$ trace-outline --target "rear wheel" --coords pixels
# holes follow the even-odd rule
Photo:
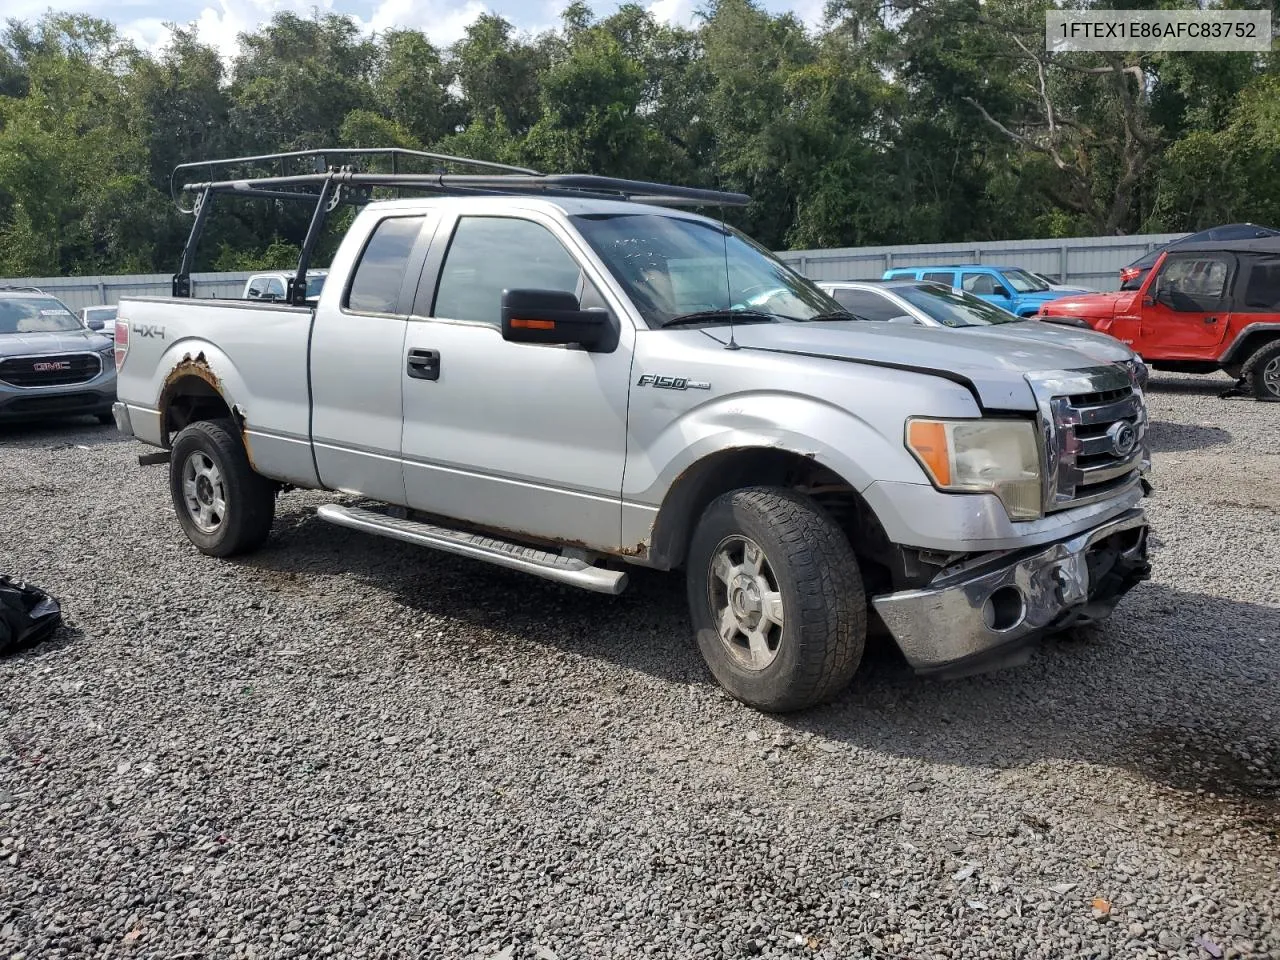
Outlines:
[[[782,712],[806,708],[830,699],[847,685],[861,660],[866,634],[866,603],[856,559],[842,531],[812,499],[782,488],[747,488],[722,495],[707,508],[692,538],[687,564],[688,601],[700,651],[717,681],[734,697],[761,710]]]
[[[1248,383],[1254,396],[1259,400],[1280,401],[1280,340],[1275,340],[1261,347],[1251,355],[1245,363],[1240,376]]]
[[[106,426],[114,425],[115,421],[114,417],[112,413],[100,413],[95,416],[100,424]]]
[[[232,422],[227,420],[194,422],[183,429],[174,440],[170,463],[171,494],[180,525],[187,536],[204,554],[223,557],[250,551],[260,546],[269,535],[274,515],[275,488],[271,482],[254,472]]]

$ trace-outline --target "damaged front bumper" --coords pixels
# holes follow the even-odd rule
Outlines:
[[[1047,547],[979,559],[959,569],[944,571],[928,587],[876,597],[872,603],[913,668],[919,673],[954,676],[984,671],[1025,661],[1029,656],[1031,642],[1050,631],[1107,617],[1122,596],[1150,574],[1147,552],[1148,524],[1143,510],[1135,508],[1089,531]]]

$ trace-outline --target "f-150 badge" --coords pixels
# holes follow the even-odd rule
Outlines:
[[[681,390],[693,389],[704,390],[709,390],[711,386],[707,381],[690,380],[686,378],[643,374],[637,382],[637,386],[651,386],[658,389]]]

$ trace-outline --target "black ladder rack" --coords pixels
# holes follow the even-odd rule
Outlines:
[[[174,297],[190,297],[190,274],[198,241],[216,196],[227,194],[238,198],[309,202],[315,207],[295,275],[290,281],[286,300],[296,305],[304,305],[308,262],[328,213],[341,204],[363,205],[371,200],[374,187],[440,196],[534,196],[628,201],[663,206],[743,206],[751,202],[748,196],[738,193],[585,174],[547,174],[517,166],[401,148],[340,148],[328,150],[309,150],[193,162],[176,166],[170,178],[170,194],[180,212],[196,215],[171,289]],[[391,172],[363,172],[354,168],[358,162],[371,159],[388,160]],[[235,177],[235,168],[275,166],[276,174]],[[437,168],[432,173],[401,172],[400,165],[425,160]],[[446,166],[464,166],[486,171],[482,173],[446,173]],[[209,179],[179,182],[180,176],[203,170]],[[308,163],[311,171],[289,173],[289,166]],[[189,209],[182,204],[183,194],[195,195]]]

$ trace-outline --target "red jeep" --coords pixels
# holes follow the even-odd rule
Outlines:
[[[1280,238],[1269,237],[1237,241],[1213,241],[1175,246],[1162,254],[1136,291],[1070,296],[1045,302],[1038,317],[1049,322],[1079,320],[1126,343],[1155,370],[1200,374],[1223,370],[1260,399],[1280,400]]]

